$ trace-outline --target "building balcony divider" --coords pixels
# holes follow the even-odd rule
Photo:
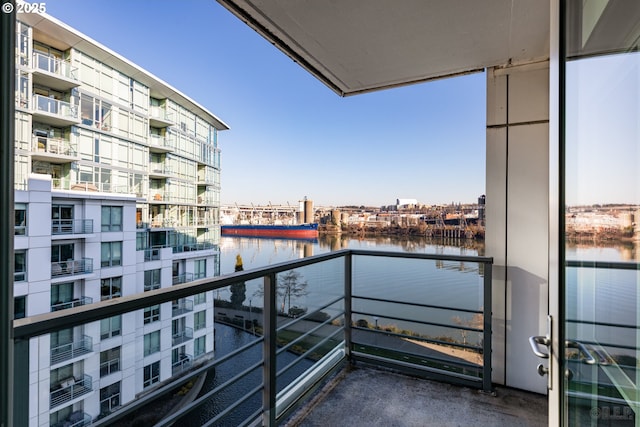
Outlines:
[[[92,338],[89,336],[83,335],[79,340],[64,344],[51,348],[51,365],[59,364],[64,361],[72,359],[92,352],[93,350]]]
[[[32,152],[36,153],[41,152],[57,155],[62,155],[72,157],[77,156],[77,152],[72,145],[70,141],[60,138],[37,136],[33,136],[32,141]]]
[[[195,417],[206,401],[240,384],[246,384],[228,406],[223,405],[205,422],[209,425],[222,425],[229,421],[226,417],[237,409],[247,407],[240,420],[235,420],[234,425],[276,425],[286,419],[297,402],[318,386],[319,381],[349,363],[361,362],[423,377],[491,392],[492,298],[492,257],[467,256],[344,249],[327,253],[142,293],[119,299],[94,303],[89,311],[83,307],[14,320],[13,330],[15,354],[29,358],[29,339],[54,332],[141,310],[149,306],[172,302],[173,315],[193,309],[193,296],[208,292],[225,291],[233,284],[246,283],[247,289],[260,290],[247,305],[216,297],[216,320],[253,334],[252,340],[219,357],[213,358],[195,370],[186,370],[174,378],[150,387],[144,398],[127,403],[126,409],[109,414],[99,420],[99,425],[116,425],[136,411],[151,410],[167,392],[237,358],[258,356],[255,365],[240,369],[233,381],[211,390],[180,409],[164,415],[161,425],[180,425],[184,417]],[[282,289],[283,277],[296,271],[314,294],[298,301],[308,304],[303,308],[293,305],[288,311]],[[51,409],[91,390],[90,380],[79,381],[74,378],[51,387]],[[29,364],[18,364],[13,386],[15,398],[29,402]],[[172,336],[173,346],[192,338],[194,330],[187,328]],[[17,418],[28,420],[31,409],[24,404]],[[458,294],[463,290],[471,298],[461,299]]]
[[[77,260],[71,260],[56,262],[51,263],[51,277],[71,276],[84,274],[88,274],[93,272],[93,259],[89,258],[84,258]]]
[[[194,304],[192,299],[181,299],[173,302],[172,307],[172,317],[187,313],[188,312],[192,312]]]
[[[87,394],[93,390],[92,377],[86,374],[85,374],[78,378],[71,377],[61,382],[51,389],[50,394],[50,408],[52,409],[72,400]]]
[[[93,234],[93,219],[69,219],[57,220],[53,219],[52,222],[52,230],[51,228],[52,235],[62,235],[85,234]]]
[[[33,98],[34,99],[33,106],[35,113],[44,113],[61,117],[68,120],[75,121],[78,119],[78,107],[69,103],[69,102],[35,94]]]
[[[172,346],[175,346],[183,343],[189,340],[193,339],[193,329],[189,327],[185,327],[184,330],[181,331],[172,335]]]
[[[70,61],[50,55],[48,55],[38,52],[33,52],[33,67],[34,69],[57,75],[69,80],[78,81],[78,71],[77,67],[73,67],[70,62]]]
[[[172,363],[172,375],[175,375],[183,371],[188,370],[192,365],[193,356],[186,354],[181,354],[179,360],[176,362]]]
[[[56,311],[61,310],[68,309],[93,303],[93,298],[84,296],[80,297],[72,300],[73,301],[63,302],[58,302],[51,305],[51,311]]]

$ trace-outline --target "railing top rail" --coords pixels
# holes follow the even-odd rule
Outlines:
[[[75,307],[62,311],[51,312],[14,320],[14,339],[25,339],[41,335],[77,325],[99,320],[170,301],[191,296],[195,294],[218,289],[240,282],[248,281],[294,269],[334,259],[342,258],[353,255],[361,255],[458,261],[492,263],[493,259],[489,257],[455,256],[448,255],[428,254],[344,249],[297,260],[284,262],[251,270],[232,273],[224,276],[200,279],[166,288],[156,289],[142,293],[99,302],[92,304]]]
[[[566,260],[566,267],[592,268],[601,269],[610,269],[633,270],[640,270],[640,263],[630,262],[612,262],[608,261],[570,260]]]

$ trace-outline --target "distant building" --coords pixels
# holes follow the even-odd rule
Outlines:
[[[407,208],[415,208],[418,204],[418,203],[417,199],[397,199],[396,202],[396,206],[398,209]]]

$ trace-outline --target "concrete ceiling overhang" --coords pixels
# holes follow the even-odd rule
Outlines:
[[[217,0],[226,8],[341,96],[349,95],[434,79],[480,71],[487,67],[530,62],[547,59],[549,55],[549,0],[265,0]]]

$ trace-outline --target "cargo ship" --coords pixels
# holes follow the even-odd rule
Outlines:
[[[221,234],[224,236],[247,236],[270,237],[297,238],[313,238],[318,236],[318,223],[306,223],[308,224],[288,225],[264,225],[260,224],[256,225],[247,224],[233,225],[221,225]]]

